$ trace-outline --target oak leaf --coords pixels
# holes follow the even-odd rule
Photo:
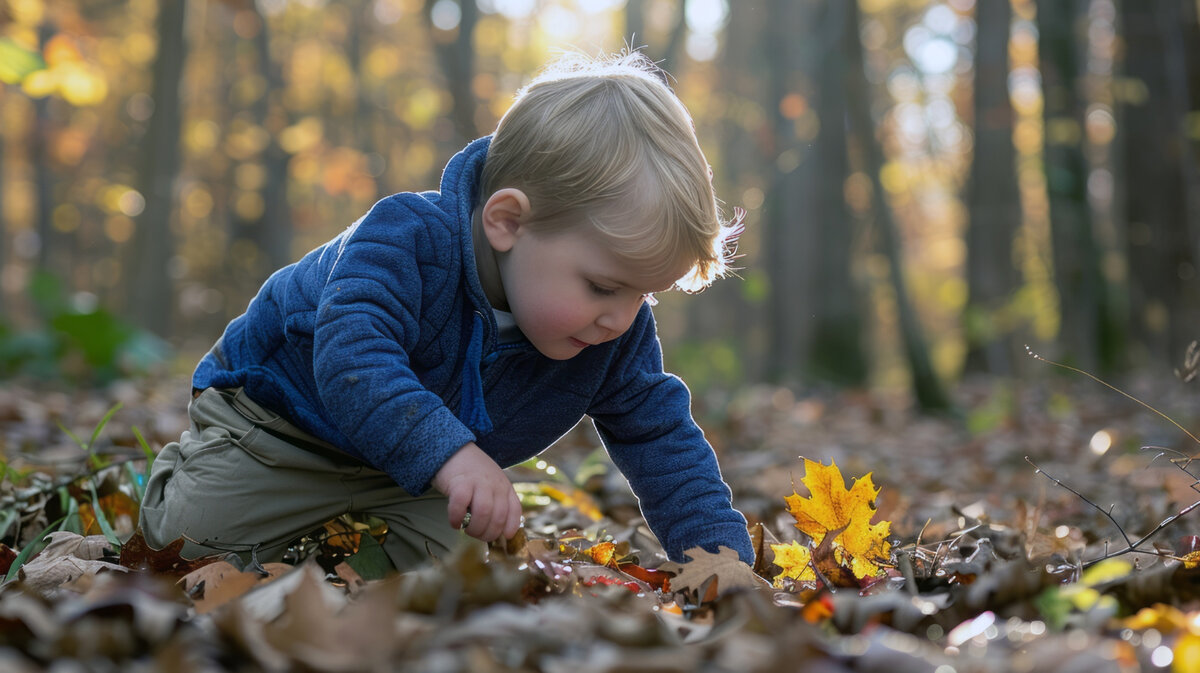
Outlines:
[[[888,540],[891,524],[888,520],[873,524],[871,520],[876,513],[875,500],[880,490],[873,485],[870,473],[857,480],[850,489],[846,488],[844,478],[833,460],[829,466],[804,458],[805,473],[802,482],[809,492],[809,497],[804,497],[795,492],[785,498],[788,511],[796,520],[795,527],[811,538],[815,546],[821,546],[827,534],[832,534],[833,558],[838,565],[849,570],[859,580],[877,576],[890,557],[891,546]]]
[[[750,566],[740,560],[738,553],[729,547],[721,546],[718,553],[714,554],[699,547],[694,547],[685,551],[684,555],[691,560],[685,563],[668,562],[660,566],[660,570],[677,573],[670,580],[670,587],[675,591],[703,590],[700,597],[703,602],[735,589],[756,589],[769,586],[767,582],[753,572]]]

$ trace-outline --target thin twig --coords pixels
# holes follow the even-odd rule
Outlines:
[[[1124,539],[1127,545],[1134,546],[1125,530],[1121,525],[1111,514],[1111,508],[1107,511],[1059,479],[1050,475],[1032,461],[1030,457],[1026,455],[1025,459],[1029,464],[1035,468],[1036,472],[1042,474],[1059,486],[1069,491],[1100,512],[1113,523]]]
[[[1085,567],[1089,566],[1109,558],[1132,552],[1147,553],[1137,549],[1152,537],[1173,523],[1178,519],[1186,515],[1200,506],[1200,499],[1177,513],[1164,520],[1152,530],[1137,541],[1130,543],[1128,547],[1105,555],[1099,558],[1086,562]],[[1163,554],[1154,554],[1161,556]]]
[[[1036,468],[1037,472],[1045,476],[1061,487],[1069,491],[1106,516],[1116,527],[1126,542],[1127,547],[1114,551],[1106,551],[1102,556],[1082,563],[1082,567],[1086,568],[1107,559],[1130,553],[1138,553],[1163,557],[1173,557],[1172,555],[1138,549],[1155,535],[1200,506],[1200,500],[1194,502],[1161,522],[1152,530],[1137,540],[1131,540],[1127,533],[1111,514],[1060,480],[1050,475],[1034,463],[1030,458],[1026,457],[1026,461]]]
[[[1030,347],[1026,345],[1027,353],[1033,358],[1046,363],[1084,375],[1133,401],[1156,414],[1169,422],[1183,432],[1197,444],[1200,445],[1200,439],[1177,422],[1162,412],[1150,405],[1086,371],[1045,358],[1033,352]]]

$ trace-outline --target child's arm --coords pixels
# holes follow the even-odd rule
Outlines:
[[[744,562],[753,564],[755,559],[743,515],[733,508],[731,492],[723,480],[713,450],[690,414],[690,394],[681,380],[663,372],[661,352],[649,310],[645,307],[629,332],[610,371],[607,382],[589,412],[615,464],[629,481],[647,522],[673,561],[684,561],[683,552],[697,545],[715,553],[721,545],[736,550]]]
[[[325,414],[367,462],[391,476],[402,489],[415,496],[425,492],[444,465],[476,438],[435,393],[425,388],[411,366],[409,354],[416,350],[422,329],[454,329],[455,312],[443,302],[425,301],[424,294],[445,291],[439,287],[426,288],[417,251],[429,247],[414,240],[444,225],[445,214],[432,210],[415,212],[413,202],[391,197],[377,203],[330,256],[336,259],[328,270],[315,315],[312,364],[315,386]],[[425,306],[446,307],[447,315],[433,315]],[[414,220],[424,223],[419,227],[406,225]],[[455,526],[463,520],[461,511]]]
[[[461,527],[464,517],[470,512],[470,520],[465,529],[468,535],[486,541],[498,539],[501,535],[507,539],[516,534],[521,522],[521,504],[509,480],[498,465],[472,441],[465,445],[446,462],[433,478],[433,486],[449,498],[448,514],[451,527]]]

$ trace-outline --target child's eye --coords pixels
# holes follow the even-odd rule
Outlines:
[[[616,289],[602,287],[590,281],[588,283],[590,288],[593,293],[602,296],[611,296],[616,293]]]

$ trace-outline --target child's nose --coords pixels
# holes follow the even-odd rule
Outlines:
[[[636,317],[643,301],[640,297],[637,302],[624,302],[603,312],[597,320],[598,326],[610,333],[607,338],[611,339],[621,335],[628,329]]]

